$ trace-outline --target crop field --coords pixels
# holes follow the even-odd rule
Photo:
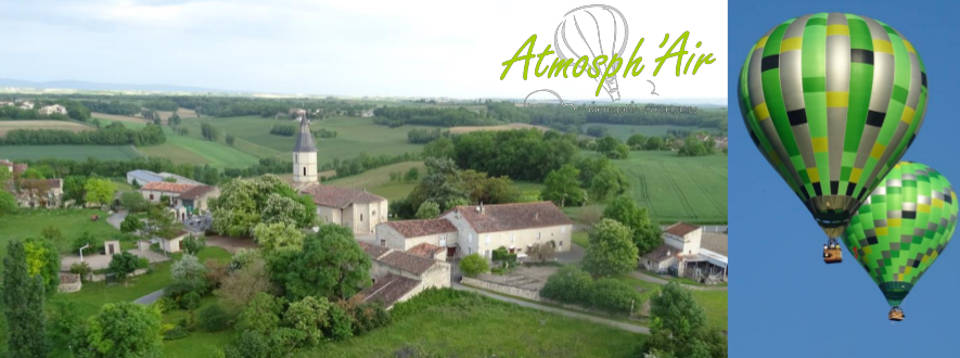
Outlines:
[[[140,156],[132,146],[126,145],[0,145],[0,158],[4,158],[14,160],[33,160],[49,158],[76,160],[85,160],[89,157],[96,158],[102,160],[126,160],[135,158]]]
[[[453,134],[460,134],[478,131],[498,131],[524,129],[537,129],[541,131],[546,131],[550,129],[543,126],[532,125],[524,123],[511,123],[509,124],[490,126],[460,126],[452,127],[448,130]]]
[[[716,132],[717,128],[706,128],[686,126],[664,125],[629,125],[617,124],[595,123],[583,124],[584,131],[587,128],[597,126],[607,128],[607,134],[619,139],[625,141],[631,136],[635,134],[641,134],[645,136],[665,136],[669,130],[689,131],[694,132],[699,131]]]
[[[220,142],[213,142],[187,136],[174,135],[168,131],[166,143],[158,145],[137,147],[142,152],[147,156],[167,158],[176,163],[205,164],[220,168],[244,168],[256,164],[260,158]]]
[[[12,130],[21,129],[33,130],[44,129],[66,130],[74,132],[78,132],[86,130],[92,130],[93,128],[80,122],[61,120],[5,120],[0,122],[0,137],[4,136],[8,132]]]
[[[94,118],[112,121],[116,121],[135,124],[146,124],[147,122],[144,118],[135,116],[130,116],[109,114],[105,113],[93,112],[90,117]]]
[[[682,157],[673,152],[633,151],[627,159],[614,161],[624,172],[631,184],[629,192],[639,205],[649,208],[653,217],[661,222],[671,222],[680,220],[698,223],[725,223],[727,219],[727,157],[722,154],[698,157]]]
[[[399,173],[401,176],[405,174],[412,168],[418,168],[420,178],[425,174],[425,168],[422,162],[416,161],[398,163],[370,170],[357,175],[331,180],[324,183],[328,184],[343,187],[366,190],[370,192],[384,197],[390,200],[395,200],[405,198],[416,185],[416,182],[390,182],[390,173]]]

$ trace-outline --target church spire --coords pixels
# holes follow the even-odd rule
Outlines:
[[[306,152],[316,152],[316,147],[309,126],[309,121],[302,112],[298,112],[298,118],[300,121],[300,132],[293,151],[301,153]]]

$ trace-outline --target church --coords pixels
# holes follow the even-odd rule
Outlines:
[[[388,201],[383,197],[361,190],[324,185],[320,183],[318,174],[317,149],[305,113],[297,113],[300,121],[299,132],[293,151],[293,173],[291,184],[299,193],[309,195],[317,206],[317,215],[322,224],[335,224],[350,228],[359,239],[372,236],[376,231],[376,225],[388,221]]]

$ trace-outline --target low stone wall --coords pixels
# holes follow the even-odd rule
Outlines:
[[[491,291],[536,301],[540,301],[541,299],[538,291],[524,289],[486,281],[481,280],[464,276],[461,281],[462,284],[477,287]]]
[[[79,274],[68,273],[60,272],[60,283],[58,287],[58,291],[65,293],[70,293],[79,291],[82,287],[82,282]]]
[[[104,274],[91,274],[87,277],[87,281],[94,282],[104,281],[106,279],[106,275]],[[149,270],[146,269],[138,269],[129,275],[129,277],[138,276],[144,274]]]

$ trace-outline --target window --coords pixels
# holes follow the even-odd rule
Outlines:
[[[150,201],[151,200],[154,200],[154,194],[151,193],[149,196]]]
[[[306,170],[308,169],[305,167],[303,167],[303,176],[306,176],[307,174]]]
[[[363,215],[361,212],[360,216],[360,220],[362,223],[363,219]]]

